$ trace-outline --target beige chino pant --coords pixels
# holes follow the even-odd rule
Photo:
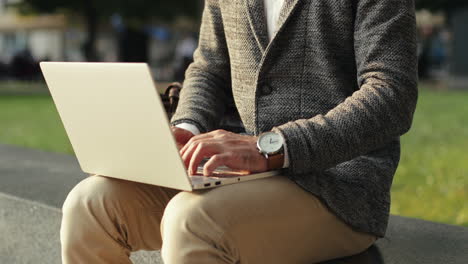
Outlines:
[[[150,185],[96,176],[91,176],[79,183],[69,194],[64,204],[61,231],[62,255],[63,263],[84,263],[89,264],[112,263],[131,263],[129,256],[132,251],[162,249],[162,256],[165,264],[209,264],[213,263],[272,264],[293,264],[300,263],[309,264],[329,259],[356,254],[365,250],[375,241],[375,237],[368,234],[354,231],[335,216],[313,195],[305,191],[285,177],[279,176],[239,183],[202,191],[186,192]]]

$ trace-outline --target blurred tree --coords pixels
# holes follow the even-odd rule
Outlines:
[[[432,11],[442,11],[449,12],[454,9],[464,6],[468,6],[468,1],[466,0],[416,0],[416,8],[419,9],[428,9]]]
[[[89,61],[99,61],[95,47],[98,25],[103,21],[108,21],[113,14],[118,14],[122,16],[125,26],[123,36],[119,42],[123,50],[133,47],[139,47],[136,52],[143,50],[148,46],[148,36],[144,33],[143,26],[153,18],[164,21],[169,21],[178,16],[187,16],[195,18],[200,15],[200,1],[173,0],[169,1],[157,0],[115,0],[111,1],[101,0],[24,0],[16,6],[24,13],[29,13],[33,12],[44,13],[53,13],[63,11],[81,16],[84,18],[86,24],[87,38],[83,47],[86,59]],[[120,58],[125,61],[136,59],[142,61],[147,54],[145,51],[140,55],[133,55],[131,50],[118,53],[122,54],[129,54],[127,58]]]

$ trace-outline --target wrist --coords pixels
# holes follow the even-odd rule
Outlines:
[[[186,130],[186,131],[190,132],[194,135],[198,135],[200,134],[200,130],[194,125],[189,123],[182,123],[175,125],[175,127]]]
[[[284,164],[284,155],[283,153],[279,153],[267,157],[266,159],[267,161],[267,170],[275,170],[282,169]]]
[[[257,148],[261,155],[265,157],[267,164],[267,170],[275,170],[283,168],[285,159],[284,152],[284,139],[282,135],[278,133],[269,131],[271,132],[266,132],[259,135],[257,142]]]

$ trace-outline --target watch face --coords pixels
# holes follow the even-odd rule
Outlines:
[[[266,132],[268,133],[261,134],[258,140],[258,147],[262,153],[271,154],[278,152],[283,146],[284,141],[282,136],[276,133],[272,132]]]

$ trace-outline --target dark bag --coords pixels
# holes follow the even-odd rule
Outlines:
[[[174,114],[177,108],[179,100],[180,92],[182,88],[182,87],[181,83],[177,82],[173,82],[166,88],[165,93],[160,95],[164,105],[167,115],[169,119],[170,120]]]
[[[182,84],[178,82],[173,82],[166,88],[165,93],[160,95],[164,105],[167,115],[169,119],[175,114],[178,104],[179,100],[180,92],[182,88]],[[221,121],[220,125],[220,129],[222,129],[236,133],[241,133],[246,132],[240,118],[235,104],[232,101],[228,106],[226,110],[225,115]]]

